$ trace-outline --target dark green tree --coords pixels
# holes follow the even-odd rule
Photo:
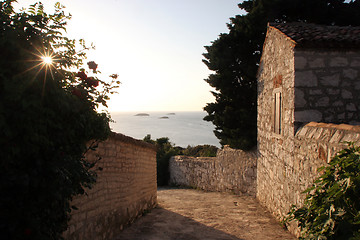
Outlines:
[[[34,4],[26,11],[14,12],[12,5],[14,0],[0,1],[0,154],[0,233],[1,239],[61,239],[62,232],[67,229],[67,224],[71,210],[71,200],[75,195],[84,194],[86,188],[90,187],[96,181],[95,162],[88,162],[84,156],[87,151],[94,148],[93,141],[106,139],[110,132],[108,114],[95,111],[100,103],[105,105],[109,94],[114,87],[114,78],[108,84],[96,78],[97,66],[93,61],[88,63],[94,77],[87,77],[85,69],[77,73],[72,71],[81,67],[85,58],[85,43],[80,40],[81,50],[77,51],[77,42],[63,36],[69,16],[65,15],[61,5],[57,3],[53,14],[46,14],[42,4]],[[44,62],[44,56],[53,61]]]
[[[268,22],[305,22],[334,25],[360,25],[360,1],[356,0],[346,3],[342,0],[249,0],[241,2],[238,6],[248,14],[235,16],[228,25],[229,33],[221,34],[210,46],[206,46],[206,53],[202,54],[205,58],[203,61],[211,71],[215,71],[205,81],[215,89],[212,93],[215,97],[215,102],[209,103],[203,108],[208,114],[204,120],[213,122],[216,128],[214,132],[222,145],[229,145],[234,148],[246,150],[250,149],[256,145],[257,105],[257,82],[256,75],[265,38]]]

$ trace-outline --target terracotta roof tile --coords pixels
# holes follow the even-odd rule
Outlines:
[[[319,48],[360,48],[360,27],[355,27],[347,26],[343,27],[337,26],[331,26],[311,24],[303,23],[269,23],[269,26],[277,29],[293,40],[296,44],[296,47],[310,48],[314,47]]]

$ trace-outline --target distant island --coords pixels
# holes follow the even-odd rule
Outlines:
[[[161,117],[158,119],[169,119],[169,117],[165,116]]]
[[[166,115],[177,115],[174,113],[169,113]]]
[[[149,114],[145,113],[139,113],[134,116],[151,116]]]

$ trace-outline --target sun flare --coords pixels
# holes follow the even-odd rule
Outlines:
[[[41,56],[43,64],[49,65],[53,63],[53,60],[51,56],[43,56],[42,58]]]
[[[40,49],[36,49],[37,53],[31,53],[36,57],[36,61],[35,59],[33,60],[35,64],[26,71],[29,71],[33,69],[37,69],[36,77],[39,73],[44,70],[45,74],[45,82],[46,80],[47,73],[50,73],[52,78],[54,77],[53,74],[54,72],[52,71],[56,71],[56,67],[55,65],[57,61],[57,60],[53,54],[45,51],[41,51]]]

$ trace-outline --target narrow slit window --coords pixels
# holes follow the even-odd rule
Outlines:
[[[274,115],[274,132],[278,134],[281,134],[281,92],[276,92],[275,94],[275,98]]]

